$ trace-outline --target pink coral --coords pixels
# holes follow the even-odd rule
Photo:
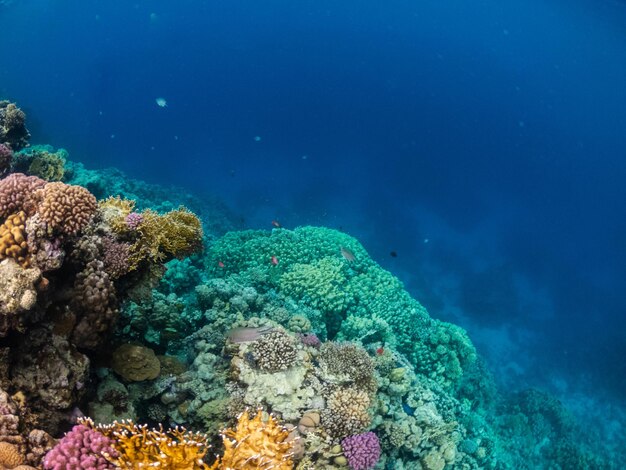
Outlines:
[[[46,470],[102,470],[115,469],[116,467],[107,461],[103,455],[105,452],[115,459],[118,455],[117,451],[113,448],[111,439],[98,432],[82,424],[73,427],[44,458],[43,465]]]
[[[132,212],[125,217],[125,221],[129,229],[133,230],[137,230],[137,229],[143,220],[143,215],[139,213],[135,212]]]
[[[12,214],[23,210],[28,213],[32,213],[34,209],[33,202],[33,196],[35,191],[43,187],[47,182],[35,176],[29,176],[19,173],[13,173],[0,181],[0,218],[5,218]]]
[[[351,436],[342,440],[342,450],[348,461],[350,469],[355,470],[368,470],[374,467],[380,458],[381,449],[378,437],[372,431],[360,434]]]

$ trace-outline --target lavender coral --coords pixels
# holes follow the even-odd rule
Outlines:
[[[355,470],[368,470],[374,467],[380,458],[381,449],[378,437],[372,432],[365,433],[351,436],[342,440],[342,449],[348,461],[350,469]]]
[[[4,144],[0,143],[0,175],[4,174],[10,167],[11,165],[13,153],[10,147]]]
[[[105,453],[114,458],[118,456],[117,451],[112,447],[113,441],[108,437],[93,429],[83,424],[80,424],[73,427],[73,429],[63,437],[59,443],[45,456],[43,463],[45,470],[107,470],[116,468],[113,464],[109,463],[104,456]]]
[[[47,182],[35,176],[29,176],[19,173],[13,173],[0,181],[0,217],[4,218],[10,215],[18,212],[24,210],[29,213],[34,210],[33,197],[35,191],[43,187]]]

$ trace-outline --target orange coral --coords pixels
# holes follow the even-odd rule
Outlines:
[[[263,412],[259,410],[253,419],[247,410],[239,416],[236,428],[227,430],[222,433],[225,450],[219,468],[223,470],[271,469],[282,470],[289,470],[293,468],[293,449],[295,441],[290,438],[290,432],[279,424],[277,420],[271,415],[265,415],[267,419],[264,419]]]
[[[24,457],[20,453],[17,447],[11,443],[5,442],[0,442],[0,468],[5,469],[12,469],[24,463]]]
[[[10,215],[0,227],[0,260],[7,258],[13,258],[22,268],[28,268],[30,264],[28,253],[28,246],[26,240],[25,226],[26,220],[26,215],[22,210],[16,214]]]
[[[217,463],[210,467],[203,459],[210,447],[207,443],[208,439],[205,434],[188,432],[183,428],[176,428],[165,431],[161,429],[149,429],[145,426],[139,426],[129,421],[127,422],[116,422],[108,426],[97,426],[95,429],[113,439],[113,446],[119,454],[118,459],[105,455],[111,462],[119,468],[128,470],[140,468],[155,467],[172,470],[216,470]],[[82,423],[93,427],[93,422],[86,420]]]
[[[42,190],[38,190],[41,200],[38,210],[42,220],[48,224],[49,228],[68,235],[74,235],[81,231],[92,219],[97,209],[97,202],[95,197],[87,189],[80,186],[69,185],[59,182],[47,183]]]

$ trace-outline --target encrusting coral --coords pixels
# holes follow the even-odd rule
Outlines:
[[[151,349],[142,346],[129,344],[124,344],[116,349],[113,353],[112,358],[112,367],[115,372],[128,381],[139,381],[155,379],[159,375],[161,366],[159,360]]]

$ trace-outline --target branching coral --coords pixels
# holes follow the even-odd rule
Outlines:
[[[112,440],[114,449],[118,455],[107,455],[108,460],[120,469],[133,470],[141,468],[156,467],[171,470],[206,470],[217,469],[216,465],[210,466],[203,461],[209,449],[207,435],[189,432],[181,428],[176,428],[165,431],[161,429],[148,429],[146,425],[140,426],[130,422],[117,422],[108,426],[99,426],[95,429]]]
[[[327,408],[322,412],[322,425],[329,434],[335,438],[341,438],[362,432],[371,422],[371,417],[369,413],[370,402],[370,398],[367,392],[356,388],[338,388],[332,392],[328,400]]]
[[[131,248],[131,266],[136,267],[142,260],[147,260],[161,262],[190,255],[201,248],[203,235],[201,222],[196,215],[182,207],[176,210],[161,215],[151,210],[147,210],[141,213],[142,218],[136,229],[138,238]]]
[[[297,356],[297,351],[294,338],[282,331],[273,331],[264,335],[252,345],[252,353],[256,363],[259,368],[264,371],[272,372],[286,369],[295,363]]]
[[[290,470],[294,467],[292,460],[294,441],[290,436],[290,432],[279,424],[276,418],[271,415],[264,417],[264,413],[260,409],[252,419],[248,410],[239,415],[236,429],[229,429],[223,432],[224,452],[219,468],[224,470],[235,469],[240,470],[265,469]]]

